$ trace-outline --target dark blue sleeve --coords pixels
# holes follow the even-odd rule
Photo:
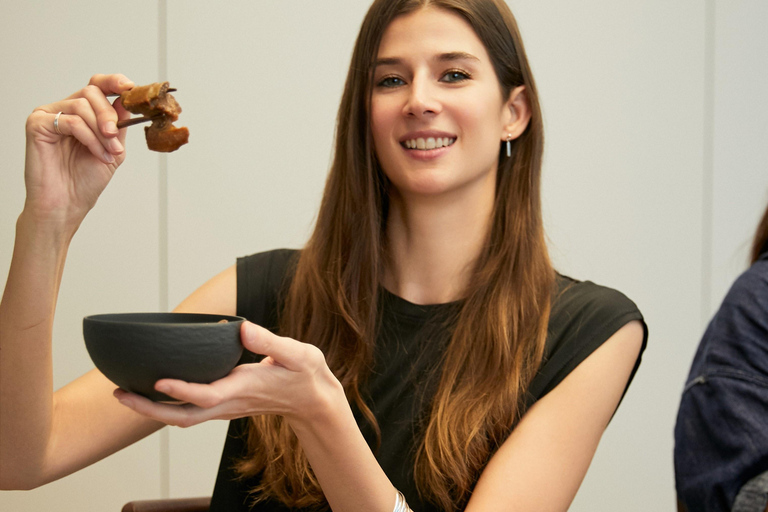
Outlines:
[[[676,422],[674,455],[677,496],[692,510],[711,511],[731,511],[736,495],[748,481],[768,470],[768,261],[762,261],[755,264],[734,283],[707,329],[698,348],[682,398]]]

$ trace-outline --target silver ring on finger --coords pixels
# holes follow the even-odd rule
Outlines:
[[[55,117],[53,122],[53,126],[56,133],[63,136],[64,134],[60,131],[59,126],[59,119],[62,113],[63,112],[58,112]]]

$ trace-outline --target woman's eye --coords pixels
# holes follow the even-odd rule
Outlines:
[[[441,81],[445,82],[454,83],[463,81],[471,78],[469,74],[459,70],[452,70],[445,73],[441,79]]]
[[[394,87],[398,87],[405,84],[404,80],[398,77],[394,76],[388,76],[390,77],[385,77],[376,84],[380,87],[386,87],[390,88]]]

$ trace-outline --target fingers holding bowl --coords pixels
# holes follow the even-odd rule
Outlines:
[[[117,398],[121,404],[142,415],[165,424],[185,428],[204,422],[215,417],[212,410],[201,408],[193,404],[187,403],[168,403],[156,402],[140,395],[117,388],[114,393],[115,398]]]
[[[228,399],[220,388],[222,381],[226,381],[227,377],[223,378],[210,384],[204,384],[182,381],[174,379],[162,379],[155,384],[156,390],[181,402],[187,404],[192,404],[199,407],[207,409],[211,409],[227,401]]]
[[[306,357],[308,345],[288,338],[281,338],[238,317],[227,317],[224,324],[220,315],[166,313],[151,314],[95,315],[84,319],[84,338],[90,355],[101,372],[124,390],[115,391],[115,395],[120,402],[138,413],[170,425],[188,426],[212,419],[229,419],[261,414],[299,415],[298,410],[309,410],[306,404],[316,396],[314,382],[318,373],[315,366],[325,364],[320,352],[320,363]],[[243,346],[268,357],[259,363],[236,364],[241,358]],[[172,371],[168,366],[168,360],[178,360]],[[140,361],[141,365],[131,366],[132,361]],[[138,394],[122,391],[129,389]],[[170,374],[175,378],[162,378]]]
[[[303,371],[292,370],[280,364],[266,363],[266,359],[259,363],[246,364],[234,368],[230,374],[209,384],[192,383],[175,379],[160,379],[154,385],[156,391],[179,402],[157,401],[119,389],[114,394],[122,404],[147,417],[174,426],[187,427],[213,419],[228,420],[249,416],[267,414],[277,414],[291,418],[314,417],[313,409],[323,402],[318,399],[317,387]]]
[[[177,401],[156,401],[140,395],[129,392],[119,388],[115,390],[114,395],[122,404],[138,413],[165,424],[182,427],[189,427],[213,419],[228,420],[243,417],[258,412],[245,407],[246,401],[241,392],[241,387],[228,376],[210,384],[191,383],[174,379],[163,379],[157,382],[155,387],[157,391]]]
[[[241,325],[241,339],[244,347],[251,352],[267,356],[272,364],[284,367],[292,371],[306,371],[325,365],[325,358],[321,351],[313,345],[301,342],[290,338],[278,336],[265,328],[246,321]]]

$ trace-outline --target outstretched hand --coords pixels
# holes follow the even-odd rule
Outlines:
[[[94,75],[87,86],[63,100],[39,107],[27,118],[25,177],[27,192],[26,208],[37,215],[78,224],[94,204],[125,157],[125,129],[119,131],[116,125],[118,120],[130,118],[130,113],[124,110],[118,98],[112,103],[107,99],[106,94],[118,94],[133,87],[134,83],[123,75]]]
[[[141,396],[118,389],[114,394],[122,404],[143,415],[170,425],[188,427],[213,419],[229,420],[242,417],[265,414],[275,414],[283,416],[290,422],[307,422],[326,413],[331,400],[344,397],[343,389],[328,367],[321,351],[314,346],[288,338],[278,336],[261,327],[249,322],[243,322],[241,329],[241,339],[245,348],[254,353],[267,356],[260,362],[238,366],[227,376],[210,384],[199,384],[170,379],[159,380],[155,385],[155,389],[182,402],[182,404],[157,403]]]

